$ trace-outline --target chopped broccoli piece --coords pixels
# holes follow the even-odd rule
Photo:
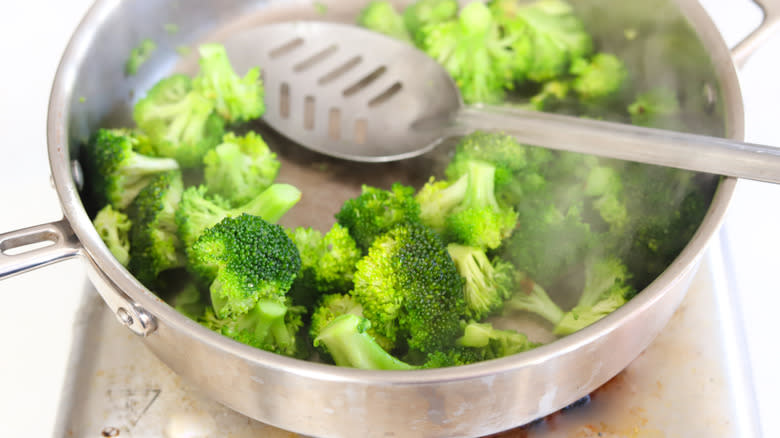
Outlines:
[[[185,266],[186,260],[182,250],[181,243],[176,234],[177,230],[174,215],[182,195],[183,187],[181,172],[177,170],[160,174],[142,190],[128,208],[128,216],[132,222],[130,233],[130,254],[129,269],[146,287],[151,287],[161,272],[171,269]]]
[[[575,76],[572,82],[572,88],[582,103],[586,104],[602,103],[617,96],[625,85],[628,75],[627,69],[622,61],[614,55],[605,53],[597,53],[589,60],[582,58],[575,59],[569,71]]]
[[[594,198],[593,204],[594,208],[598,211],[601,217],[613,230],[618,231],[623,230],[628,220],[628,213],[624,202],[622,202],[623,189],[621,176],[615,168],[610,166],[601,165],[591,168],[585,184],[584,195]]]
[[[309,333],[312,339],[317,338],[323,329],[333,321],[336,317],[347,314],[353,314],[359,316],[363,316],[362,306],[352,295],[346,294],[335,293],[324,295],[320,298],[311,315],[311,320],[309,328]]]
[[[286,295],[300,269],[301,261],[298,251],[281,226],[272,224],[256,216],[244,214],[234,218],[226,218],[204,232],[191,247],[188,254],[192,268],[201,278],[211,280],[210,289],[211,300],[216,314],[219,318],[233,317],[247,313],[261,300],[285,307]],[[261,308],[257,311],[262,311],[267,308]]]
[[[256,67],[249,70],[243,78],[239,77],[233,69],[224,46],[217,44],[204,44],[199,47],[200,57],[200,71],[193,81],[194,88],[216,103],[216,112],[226,121],[230,123],[253,120],[261,116],[265,113],[264,94],[264,89],[260,76],[260,70]]]
[[[362,306],[364,316],[370,320],[374,331],[400,349],[408,348],[425,353],[440,350],[451,344],[460,331],[459,320],[465,311],[465,302],[462,289],[463,283],[455,265],[438,235],[427,227],[417,222],[411,222],[398,226],[375,240],[365,257],[358,262],[355,274],[353,295]]]
[[[628,301],[626,297],[617,291],[613,292],[605,296],[592,306],[586,307],[576,307],[563,315],[563,316],[553,329],[553,333],[559,336],[564,336],[580,330],[598,321],[619,308]]]
[[[628,111],[631,117],[632,124],[650,127],[667,128],[680,128],[677,116],[680,114],[680,103],[676,94],[673,90],[664,87],[660,87],[638,95],[635,101],[628,106]]]
[[[81,164],[84,170],[85,182],[84,188],[89,203],[100,209],[107,204],[117,209],[125,209],[142,189],[159,174],[180,168],[174,159],[154,158],[138,153],[136,149],[145,148],[149,140],[142,135],[128,130],[116,129],[99,129],[91,138],[88,144],[81,148]]]
[[[513,88],[512,65],[514,56],[511,50],[509,41],[501,36],[498,24],[487,7],[479,2],[473,2],[462,8],[456,19],[432,23],[424,26],[418,31],[417,38],[420,48],[442,65],[451,75],[461,92],[464,102],[469,103],[498,103],[504,101],[506,90]]]
[[[184,191],[179,207],[176,212],[176,220],[179,235],[187,250],[201,236],[204,231],[218,223],[227,217],[234,217],[246,214],[257,216],[269,222],[275,223],[301,199],[301,192],[293,186],[288,184],[273,184],[248,203],[236,208],[230,208],[225,201],[218,197],[208,198],[206,186],[197,186],[190,187]]]
[[[556,325],[563,318],[564,313],[560,308],[549,296],[545,289],[529,277],[523,273],[518,272],[516,281],[517,289],[510,299],[505,302],[504,311],[521,311],[533,313],[540,316],[554,325]]]
[[[193,320],[198,321],[204,316],[208,307],[206,300],[198,287],[193,282],[188,283],[175,295],[171,301],[171,305],[179,312]]]
[[[319,231],[312,228],[299,227],[294,230],[288,230],[288,234],[299,249],[302,262],[301,271],[295,281],[291,295],[296,303],[309,307],[315,303],[322,293],[346,292],[352,289],[355,266],[363,255],[352,238],[344,227],[337,223],[323,236]]]
[[[124,266],[128,265],[130,257],[129,253],[130,249],[129,234],[132,224],[127,215],[114,209],[110,204],[101,209],[98,213],[93,221],[93,225],[102,239],[116,259]]]
[[[448,244],[447,249],[455,264],[461,276],[465,281],[464,294],[467,310],[467,316],[476,320],[480,320],[502,307],[505,300],[511,296],[514,283],[514,266],[496,257],[491,263],[483,249],[456,244]]]
[[[346,201],[339,212],[335,216],[339,224],[346,227],[360,249],[364,252],[368,250],[375,238],[399,224],[419,221],[420,208],[414,197],[414,188],[395,183],[389,191],[364,185],[360,196]]]
[[[336,365],[340,366],[364,369],[395,370],[408,370],[417,368],[396,358],[382,348],[372,337],[368,332],[372,322],[365,318],[354,314],[348,313],[337,317],[321,330],[314,340],[314,346],[325,349],[333,359]]]
[[[389,1],[383,0],[371,0],[361,11],[357,19],[357,24],[363,27],[406,42],[411,42],[411,37],[405,26],[404,19],[395,9]]]
[[[415,198],[420,206],[420,218],[421,222],[430,227],[435,231],[443,234],[446,230],[446,218],[456,206],[462,202],[465,197],[468,186],[468,179],[466,175],[463,175],[454,182],[446,181],[436,181],[433,177],[420,189]]]
[[[210,194],[221,196],[235,206],[248,203],[273,183],[279,171],[281,163],[259,135],[251,131],[243,136],[237,136],[231,132],[224,136],[221,144],[207,153],[204,158],[204,180]]]
[[[495,197],[495,174],[496,168],[490,164],[474,160],[468,163],[467,179],[468,183],[465,196],[462,202],[455,207],[446,219],[447,234],[450,240],[456,242],[475,247],[494,249],[500,246],[503,240],[511,235],[512,231],[517,225],[518,214],[513,208],[500,205]]]
[[[150,58],[157,47],[157,44],[152,40],[147,38],[143,40],[135,47],[131,50],[130,55],[125,64],[125,72],[128,76],[132,76],[136,74],[143,63],[144,64]]]
[[[495,167],[495,190],[499,193],[509,190],[511,186],[516,184],[516,174],[525,170],[530,165],[527,148],[517,142],[514,137],[501,133],[476,131],[461,138],[456,146],[455,153],[445,171],[448,178],[454,180],[467,174],[470,161],[484,161]]]
[[[452,20],[457,17],[458,9],[458,2],[455,0],[418,0],[405,8],[403,12],[403,18],[406,28],[416,42],[420,42],[421,29],[426,26]]]
[[[530,98],[530,103],[532,108],[538,111],[551,111],[556,110],[557,106],[567,101],[570,96],[571,86],[571,80],[551,80],[544,83],[541,90]]]
[[[533,349],[539,345],[532,342],[524,334],[510,330],[501,330],[493,328],[492,324],[488,323],[479,323],[471,321],[465,325],[463,335],[456,341],[459,346],[485,349],[484,355],[485,359],[492,359],[504,357]]]
[[[144,98],[137,102],[133,111],[133,117],[138,127],[148,135],[154,145],[157,156],[175,158],[183,168],[200,166],[204,155],[221,141],[224,131],[224,122],[215,111],[214,102],[198,91],[194,90],[191,78],[182,74],[176,74],[163,79],[153,86]]]

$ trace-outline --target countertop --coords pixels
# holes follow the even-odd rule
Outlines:
[[[46,112],[50,88],[58,62],[69,37],[90,4],[90,0],[33,0],[22,2],[4,2],[0,7],[0,50],[4,60],[0,69],[0,206],[0,232],[57,220],[61,217],[57,196],[51,185],[46,150]],[[3,348],[0,364],[0,387],[4,390],[0,402],[0,436],[52,436],[69,350],[75,310],[86,280],[81,261],[73,260],[3,281],[0,287],[5,306],[0,318],[0,344]],[[740,308],[735,310],[744,329],[763,429],[766,437],[780,436],[780,417],[775,412],[780,385],[779,365],[775,323],[780,302],[776,256],[780,241],[780,186],[743,181],[740,185],[720,238],[726,250],[725,254]],[[780,34],[767,42],[739,73],[745,102],[747,141],[780,145],[780,126],[776,110],[780,92],[780,83],[776,79],[780,73]],[[702,0],[729,44],[734,45],[761,20],[759,10],[748,0]]]

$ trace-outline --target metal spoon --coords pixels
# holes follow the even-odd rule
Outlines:
[[[409,158],[431,150],[443,139],[479,130],[503,132],[515,136],[521,143],[607,157],[776,183],[780,183],[780,149],[730,140],[517,109],[464,106],[456,86],[447,72],[433,59],[408,44],[358,27],[332,23],[307,21],[264,25],[238,34],[224,43],[235,66],[240,71],[259,64],[263,69],[267,109],[264,119],[269,125],[297,143],[321,153],[354,161],[383,162]]]

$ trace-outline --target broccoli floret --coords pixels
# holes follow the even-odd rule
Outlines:
[[[464,294],[467,310],[467,316],[476,320],[480,320],[502,307],[505,300],[511,296],[514,283],[514,266],[496,257],[491,263],[483,249],[456,244],[448,244],[447,249],[455,264],[461,276],[465,281]]]
[[[458,12],[458,2],[455,0],[418,0],[405,8],[403,12],[403,19],[407,30],[412,36],[417,44],[420,40],[420,30],[425,26],[455,19]]]
[[[371,322],[375,332],[386,338],[399,349],[408,348],[425,353],[437,351],[451,344],[460,332],[459,317],[465,313],[465,302],[462,289],[463,283],[455,265],[438,235],[427,227],[417,222],[411,222],[399,226],[376,239],[365,257],[358,262],[355,274],[353,295],[363,307],[363,313]]]
[[[194,283],[190,282],[181,288],[171,300],[170,303],[178,312],[193,320],[198,321],[205,315],[208,304],[200,289]]]
[[[181,171],[170,171],[159,175],[142,190],[128,208],[128,216],[132,222],[130,233],[130,253],[129,270],[145,285],[152,286],[160,273],[167,270],[185,266],[186,259],[183,253],[181,243],[177,236],[177,228],[174,217],[183,192]]]
[[[224,136],[221,144],[207,153],[204,158],[204,181],[210,194],[220,196],[236,206],[248,203],[273,183],[279,171],[281,163],[263,140],[260,135],[251,131],[243,136],[237,136],[233,133],[228,133]]]
[[[88,144],[80,149],[80,162],[84,170],[85,182],[84,186],[88,201],[98,209],[108,205],[120,210],[125,209],[140,191],[160,173],[180,168],[174,159],[156,158],[137,153],[136,149],[148,143],[148,139],[138,133],[121,129],[99,129],[91,138]]]
[[[417,39],[421,49],[442,65],[450,73],[460,91],[465,103],[499,103],[503,101],[507,90],[513,87],[512,69],[513,55],[509,41],[501,36],[498,24],[493,18],[489,9],[481,2],[472,2],[463,8],[456,19],[434,23],[424,26],[419,30]]]
[[[334,293],[321,296],[311,315],[311,319],[309,329],[309,333],[312,339],[317,338],[322,330],[333,321],[336,317],[347,314],[353,314],[359,316],[363,316],[363,312],[362,307],[352,295],[346,294]]]
[[[361,11],[357,19],[357,25],[385,35],[407,42],[412,42],[411,37],[405,26],[404,19],[395,9],[389,1],[383,0],[373,0],[366,5]]]
[[[129,234],[132,224],[127,215],[119,211],[113,209],[110,204],[101,209],[98,213],[93,221],[93,225],[103,241],[114,256],[123,266],[127,266],[130,258],[130,249]]]
[[[340,210],[335,216],[339,224],[346,227],[360,249],[364,252],[371,246],[375,238],[399,224],[419,221],[420,207],[414,198],[415,194],[414,188],[395,182],[389,191],[364,185],[360,196],[346,201]]]
[[[288,234],[299,249],[302,262],[301,270],[290,293],[296,303],[310,307],[322,293],[345,292],[351,290],[356,263],[361,259],[362,253],[357,247],[355,242],[344,227],[337,223],[323,236],[319,231],[312,228],[299,227],[294,230],[288,230]]]
[[[592,306],[586,307],[576,307],[565,313],[553,330],[554,335],[563,336],[573,333],[586,327],[598,321],[619,308],[628,301],[626,297],[618,291],[612,291]]]
[[[425,361],[421,367],[425,369],[438,368],[467,365],[490,359],[487,355],[488,350],[483,348],[464,347],[456,345],[441,351],[437,351],[432,353],[427,356]]]
[[[516,276],[516,290],[509,300],[505,302],[504,311],[521,311],[533,313],[540,316],[554,325],[556,325],[563,318],[564,313],[560,308],[549,296],[545,289],[524,273],[518,272]]]
[[[287,294],[300,268],[301,263],[298,251],[281,226],[270,223],[257,216],[244,214],[234,218],[228,217],[206,230],[193,244],[188,254],[192,268],[200,277],[212,281],[209,288],[212,304],[216,314],[220,318],[232,317],[248,313],[260,300],[285,305]]]
[[[551,80],[544,83],[540,91],[529,99],[532,108],[538,111],[552,111],[559,105],[565,102],[569,98],[571,89],[571,81],[567,80]]]
[[[438,181],[433,177],[420,189],[415,198],[420,206],[420,219],[423,223],[439,233],[444,233],[446,230],[446,218],[456,206],[462,202],[465,197],[468,186],[468,179],[465,174],[453,182],[445,180]]]
[[[207,186],[196,186],[190,187],[184,191],[179,207],[176,212],[176,220],[179,235],[187,250],[203,232],[227,217],[234,217],[246,214],[257,216],[269,222],[275,223],[301,199],[301,192],[294,186],[287,184],[273,184],[248,203],[236,208],[230,208],[226,202],[218,197],[207,197]]]
[[[516,174],[525,170],[531,164],[527,158],[527,148],[517,142],[514,137],[501,133],[476,131],[459,139],[452,159],[445,171],[448,179],[454,180],[466,174],[468,170],[469,162],[474,161],[481,161],[489,163],[495,167],[495,192],[503,192],[516,182]]]
[[[518,214],[513,208],[500,205],[495,197],[495,167],[490,164],[474,160],[468,163],[467,178],[468,184],[463,201],[455,207],[446,219],[447,234],[450,240],[456,242],[475,247],[494,249],[500,246],[503,240],[511,235],[512,231],[517,225]]]
[[[571,65],[570,72],[574,77],[572,84],[572,88],[581,102],[586,105],[591,105],[605,102],[616,97],[623,88],[628,77],[628,72],[624,63],[614,55],[605,53],[597,53],[589,60],[578,58]]]
[[[128,58],[125,64],[125,73],[129,76],[135,75],[140,67],[150,58],[157,47],[157,44],[152,40],[147,38],[141,41],[137,46],[132,49]]]
[[[264,88],[260,76],[260,69],[256,67],[249,69],[243,78],[239,77],[233,69],[224,46],[217,44],[204,44],[199,47],[200,59],[200,71],[193,81],[194,88],[215,103],[216,112],[228,123],[247,121],[258,118],[265,113],[264,95]]]
[[[625,204],[622,200],[623,192],[622,180],[620,175],[614,167],[603,165],[592,167],[585,183],[584,194],[589,197],[593,198],[593,206],[599,213],[602,219],[610,226],[613,231],[619,232],[623,230],[628,220],[628,214]]]
[[[456,342],[458,346],[484,349],[483,357],[486,359],[494,359],[504,357],[532,349],[540,345],[530,341],[527,336],[517,331],[496,329],[489,323],[479,323],[472,321],[465,325],[463,335]]]
[[[527,3],[516,0],[493,0],[491,4],[491,8],[502,28],[505,39],[511,40],[514,53],[512,65],[514,80],[521,81],[527,79],[538,82],[543,82],[557,78],[565,74],[573,61],[586,56],[591,52],[593,44],[590,36],[587,32],[583,23],[575,14],[571,6],[563,0],[539,0],[532,3]]]
[[[175,158],[183,168],[200,166],[204,155],[221,141],[224,131],[224,121],[215,111],[215,103],[198,91],[194,90],[191,78],[182,74],[176,74],[161,80],[150,89],[145,97],[137,102],[133,111],[133,117],[138,127],[148,135],[154,144],[156,156]]]
[[[392,370],[408,370],[417,368],[396,358],[382,348],[368,332],[372,322],[365,318],[351,313],[347,313],[337,317],[321,330],[314,340],[315,347],[322,348],[328,352],[337,366],[367,369]]]
[[[673,90],[664,87],[660,87],[638,95],[635,101],[630,104],[627,109],[631,117],[632,124],[649,127],[666,128],[677,128],[682,131],[678,116],[680,111],[680,103],[676,94]]]
[[[288,302],[275,299],[260,299],[245,313],[224,318],[219,318],[211,309],[207,310],[206,315],[202,320],[203,325],[237,341],[257,348],[288,356],[303,358],[306,352],[297,339],[299,331],[303,325],[302,318],[305,308],[298,306],[292,306]]]

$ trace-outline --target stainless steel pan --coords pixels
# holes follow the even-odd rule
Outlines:
[[[511,428],[560,409],[603,384],[635,358],[662,329],[682,299],[709,239],[720,225],[738,181],[732,178],[720,181],[710,209],[695,236],[665,272],[628,304],[599,322],[575,334],[521,355],[464,367],[408,372],[376,372],[341,368],[282,357],[239,344],[210,331],[179,314],[141,284],[114,259],[97,234],[79,196],[80,170],[73,160],[83,139],[98,126],[129,123],[133,98],[173,70],[192,70],[192,59],[179,59],[175,48],[205,41],[218,41],[264,22],[306,18],[352,21],[363,2],[339,0],[324,2],[329,11],[323,17],[312,2],[287,0],[267,1],[212,0],[119,2],[107,0],[95,4],[79,26],[62,59],[52,91],[48,119],[48,150],[53,179],[65,217],[60,221],[0,235],[0,279],[78,256],[86,262],[90,279],[120,322],[136,333],[163,362],[218,401],[250,417],[292,431],[319,436],[478,436]],[[761,4],[767,14],[763,26],[731,53],[704,11],[695,0],[628,2],[617,0],[579,0],[574,2],[602,47],[623,57],[638,74],[635,79],[645,85],[667,85],[686,92],[683,103],[687,124],[693,132],[743,138],[743,107],[734,64],[741,64],[778,23],[780,2],[764,0]],[[413,183],[428,174],[438,163],[436,153],[407,163],[357,167],[328,160],[326,173],[320,157],[305,153],[273,136],[268,141],[277,146],[284,161],[282,178],[299,185],[306,196],[286,225],[329,226],[335,206],[356,193],[362,181],[379,184],[398,179]],[[154,38],[161,47],[136,77],[124,77],[123,63],[131,48],[143,38]],[[640,30],[637,40],[628,41],[623,34],[627,28]],[[164,32],[164,23],[176,23],[180,30],[175,35]],[[50,245],[25,251],[26,245],[44,242]]]

